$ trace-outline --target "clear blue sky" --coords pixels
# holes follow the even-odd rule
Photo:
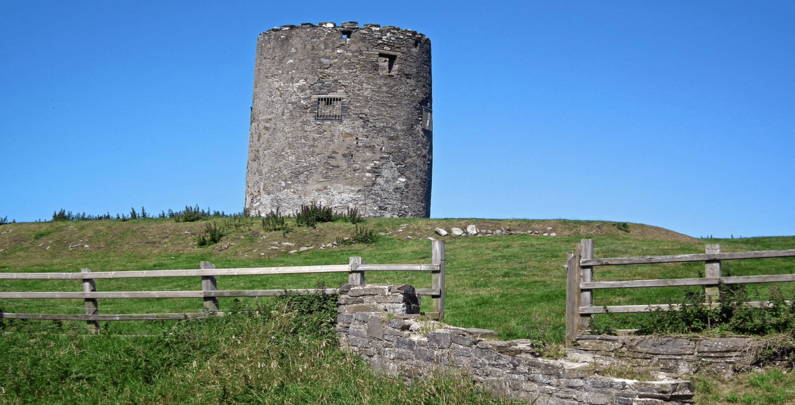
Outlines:
[[[795,1],[564,1],[445,2],[311,1],[64,1],[0,0],[0,215],[19,221],[47,220],[58,209],[90,213],[128,213],[132,206],[156,213],[195,204],[234,213],[243,209],[249,121],[257,34],[283,24],[354,21],[399,26],[424,33],[432,40],[434,93],[434,163],[432,217],[583,219],[636,222],[664,227],[696,237],[795,235]]]

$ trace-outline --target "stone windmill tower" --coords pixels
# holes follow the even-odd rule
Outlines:
[[[331,23],[288,25],[262,33],[258,38],[247,172],[245,209],[252,215],[264,215],[278,208],[283,213],[295,212],[302,204],[321,203],[338,211],[356,207],[364,217],[429,217],[432,173],[432,115],[431,44],[427,37],[414,31],[371,24],[361,27],[355,22],[344,22],[341,26]]]

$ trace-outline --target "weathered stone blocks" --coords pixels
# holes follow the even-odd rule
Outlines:
[[[414,31],[371,24],[361,27],[356,23],[322,23],[318,25],[285,26],[260,34],[257,44],[245,198],[245,208],[249,214],[263,216],[272,211],[295,212],[304,204],[316,202],[340,212],[355,207],[360,215],[374,217],[429,217],[432,173],[432,114],[431,43],[427,37]]]
[[[536,404],[674,404],[689,403],[695,389],[689,382],[681,380],[642,382],[617,379],[595,375],[592,368],[583,363],[572,363],[539,358],[530,340],[496,341],[494,332],[481,329],[456,328],[428,320],[421,320],[417,314],[391,312],[386,306],[398,301],[407,308],[419,309],[415,305],[416,298],[413,286],[346,286],[341,289],[338,329],[342,346],[366,359],[376,369],[408,378],[420,378],[450,367],[460,369],[474,381],[499,394],[525,399]],[[683,353],[693,348],[690,341],[669,340],[662,347],[649,350]],[[624,342],[613,339],[591,339],[587,345],[595,350],[605,352],[612,348],[625,346]],[[714,352],[727,348],[727,344],[710,343],[706,347]],[[650,342],[632,342],[630,347],[648,349]],[[351,302],[350,298],[361,298],[364,304],[344,304]],[[356,312],[368,308],[374,311]]]
[[[740,371],[747,371],[755,361],[754,354],[763,342],[759,339],[739,337],[721,338],[636,336],[579,336],[573,349],[573,353],[595,356],[596,361],[619,362],[625,366],[641,369],[652,369],[675,375],[682,375],[705,371],[727,375]]]

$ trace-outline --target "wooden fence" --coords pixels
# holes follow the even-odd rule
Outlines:
[[[378,271],[426,271],[432,273],[430,289],[416,289],[418,295],[431,297],[432,301],[429,315],[440,320],[444,319],[444,298],[445,250],[443,241],[432,241],[432,264],[366,264],[361,257],[351,257],[347,265],[327,265],[255,268],[238,268],[216,269],[211,262],[201,262],[201,269],[181,270],[155,270],[100,272],[82,269],[80,273],[0,273],[0,280],[82,280],[82,292],[0,292],[0,299],[83,299],[85,303],[85,314],[29,314],[0,312],[0,318],[22,319],[87,321],[91,332],[99,331],[99,321],[155,320],[170,319],[194,319],[204,317],[209,313],[222,314],[219,310],[218,297],[250,297],[273,296],[286,292],[311,293],[322,291],[313,289],[247,290],[219,290],[217,277],[224,276],[305,274],[316,273],[348,273],[348,283],[354,285],[365,285],[365,272]],[[132,299],[202,298],[205,312],[158,314],[99,314],[98,299]],[[150,291],[98,292],[96,280],[105,279],[140,278],[154,278],[159,277],[201,277],[201,291]],[[338,289],[324,289],[325,293],[335,293]]]
[[[719,244],[706,244],[706,254],[594,259],[594,247],[592,239],[583,239],[576,247],[575,252],[569,252],[569,257],[565,267],[567,271],[567,288],[566,321],[567,339],[571,340],[575,338],[581,329],[587,329],[590,325],[591,314],[614,313],[630,313],[647,312],[658,309],[663,310],[678,310],[680,305],[644,305],[594,306],[592,291],[598,289],[639,288],[689,286],[705,286],[707,305],[717,305],[719,300],[718,284],[741,284],[791,282],[795,281],[795,274],[723,277],[721,273],[721,260],[729,260],[795,257],[795,250],[759,251],[721,253]],[[601,281],[597,282],[593,280],[593,269],[597,266],[679,263],[687,262],[705,262],[705,278],[661,279],[625,281]],[[769,305],[766,301],[748,302],[752,306]]]

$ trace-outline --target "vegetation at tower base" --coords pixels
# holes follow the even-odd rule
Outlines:
[[[425,35],[396,27],[349,22],[339,25],[328,23],[285,26],[260,34],[257,45],[245,198],[245,208],[251,215],[264,216],[273,211],[296,212],[304,205],[318,202],[338,213],[354,207],[362,217],[429,217],[432,173],[432,114],[431,43]]]

